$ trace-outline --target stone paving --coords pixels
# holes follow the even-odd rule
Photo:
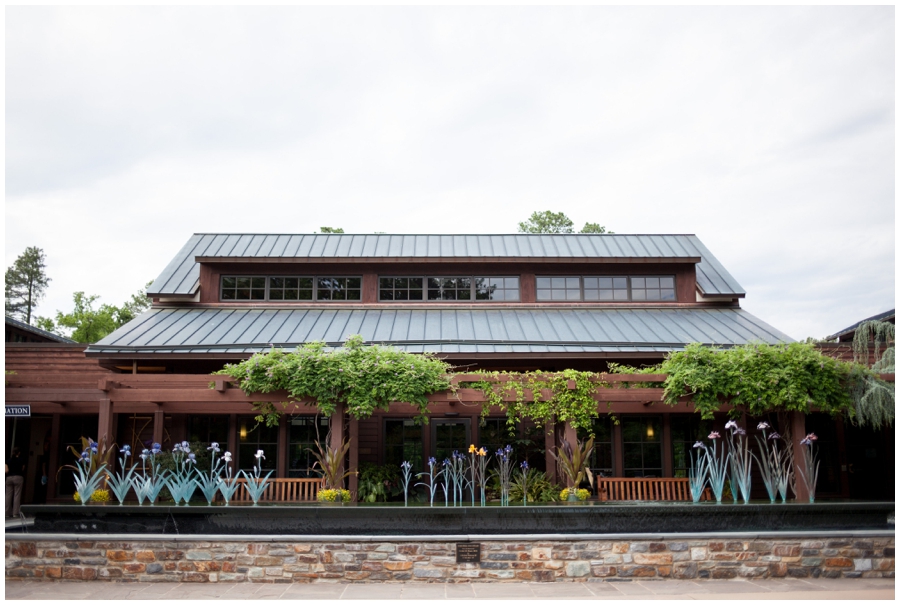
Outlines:
[[[23,580],[5,581],[5,599],[76,600],[92,599],[191,600],[214,599],[391,600],[401,599],[436,600],[474,599],[485,600],[556,600],[561,599],[658,600],[721,600],[730,599],[755,600],[894,600],[894,579],[786,579],[702,581],[677,580],[615,581],[546,584],[525,582],[513,583],[408,584],[404,583],[287,583],[283,584],[261,583],[178,583],[56,582]]]

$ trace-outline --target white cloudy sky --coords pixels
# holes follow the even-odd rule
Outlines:
[[[564,211],[579,224],[596,221],[619,233],[696,233],[748,291],[743,307],[796,338],[820,337],[894,306],[894,7],[720,8],[463,8],[236,8],[92,8],[6,7],[6,265],[31,244],[45,249],[52,284],[39,314],[71,309],[71,292],[83,290],[116,305],[157,275],[192,232],[312,232],[324,224],[359,233],[506,233],[534,210]]]

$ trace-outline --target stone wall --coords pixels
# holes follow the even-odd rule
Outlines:
[[[686,579],[894,577],[894,537],[711,539],[519,541],[482,541],[481,563],[456,564],[454,541],[294,541],[276,542],[245,540],[204,541],[118,540],[57,541],[7,535],[6,546],[6,580],[23,579],[100,581],[263,582],[352,582],[591,581],[666,578]]]

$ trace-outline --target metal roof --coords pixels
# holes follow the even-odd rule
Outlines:
[[[700,258],[696,268],[698,289],[706,296],[744,296],[744,290],[695,235],[549,234],[451,235],[329,234],[194,234],[147,290],[149,296],[194,296],[199,289],[199,264],[196,258],[241,259],[263,259],[268,258],[310,260],[329,258],[364,259],[396,258],[509,260],[546,259],[617,259],[634,258],[667,260]]]
[[[46,339],[49,341],[54,342],[70,344],[74,344],[77,342],[68,338],[33,326],[6,315],[6,324]]]
[[[361,334],[366,341],[393,345],[412,352],[460,353],[623,352],[668,352],[693,342],[727,346],[759,341],[768,343],[791,342],[791,338],[740,308],[641,308],[417,309],[300,309],[220,308],[159,308],[148,311],[87,349],[88,354],[225,353],[245,354],[264,350],[273,346],[290,348],[316,339],[337,347],[350,335]]]
[[[829,341],[838,339],[843,336],[853,333],[862,323],[869,321],[889,321],[895,318],[895,309],[890,310],[859,321],[852,325],[829,336],[825,337],[824,341]]]

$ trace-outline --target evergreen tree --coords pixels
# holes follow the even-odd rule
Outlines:
[[[33,310],[44,296],[47,287],[50,281],[45,272],[45,256],[42,249],[35,247],[28,247],[5,272],[5,311],[7,315],[21,318],[27,323],[31,324]]]

